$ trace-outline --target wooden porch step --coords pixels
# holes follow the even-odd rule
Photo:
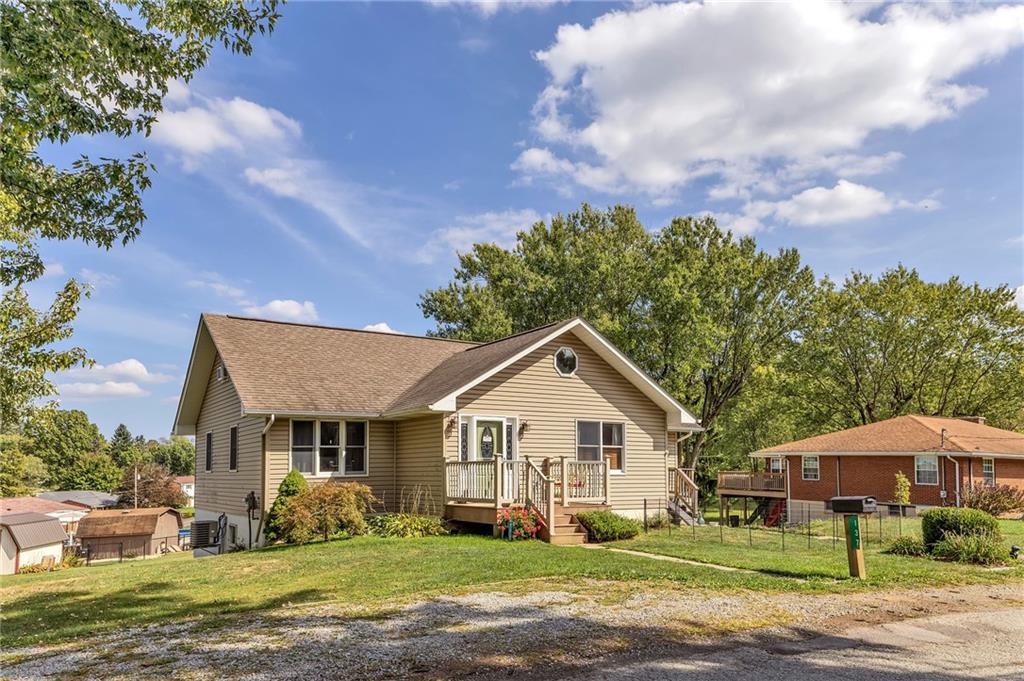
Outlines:
[[[587,536],[585,532],[575,532],[577,533],[556,534],[548,539],[549,543],[556,545],[580,545],[585,544],[587,540]]]

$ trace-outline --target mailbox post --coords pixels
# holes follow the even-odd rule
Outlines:
[[[831,500],[832,512],[843,514],[850,576],[859,579],[865,579],[867,575],[864,561],[863,544],[860,529],[860,516],[872,513],[877,510],[877,503],[875,497],[865,496],[845,496],[841,497],[833,497]]]

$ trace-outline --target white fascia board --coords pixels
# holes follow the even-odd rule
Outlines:
[[[200,316],[195,335],[185,378],[179,398],[175,416],[175,420],[171,430],[174,435],[195,435],[195,423],[181,424],[182,411],[195,379],[197,357],[200,347],[200,343],[205,324],[204,318]],[[206,330],[211,346],[213,345],[212,335]],[[203,381],[209,381],[208,370]]]
[[[242,416],[269,416],[273,415],[277,417],[288,418],[337,418],[341,419],[346,418],[360,418],[364,419],[373,418],[378,418],[382,416],[381,412],[373,411],[318,411],[298,410],[258,409],[247,410],[243,409]]]

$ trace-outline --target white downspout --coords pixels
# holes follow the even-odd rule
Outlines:
[[[956,505],[958,508],[961,504],[960,493],[960,469],[959,462],[955,459],[946,454],[945,458],[954,463],[955,471],[955,489]]]
[[[262,435],[266,435],[275,422],[276,418],[276,414],[270,414],[264,427],[262,430]]]

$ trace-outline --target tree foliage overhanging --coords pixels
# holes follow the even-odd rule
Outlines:
[[[1013,306],[1013,292],[1006,286],[989,289],[952,279],[943,283],[925,283],[916,272],[899,266],[876,277],[854,272],[840,285],[826,278],[818,281],[793,248],[765,254],[750,237],[738,238],[719,229],[712,217],[677,218],[662,230],[647,231],[630,207],[616,206],[602,212],[584,204],[578,211],[538,223],[519,234],[512,249],[484,242],[461,254],[451,282],[421,295],[421,311],[435,322],[437,335],[485,342],[573,316],[583,316],[693,411],[707,430],[686,441],[685,459],[689,465],[742,465],[748,453],[763,446],[909,413],[987,416],[992,424],[1012,429],[1024,427],[1024,312]]]
[[[38,243],[48,240],[77,240],[106,249],[135,239],[145,218],[141,197],[150,184],[151,164],[142,152],[125,159],[80,157],[67,168],[49,162],[41,151],[47,145],[64,145],[77,137],[109,134],[122,138],[149,133],[161,110],[171,80],[187,81],[205,65],[217,44],[236,53],[251,54],[253,36],[272,30],[278,18],[276,0],[245,2],[222,0],[146,0],[53,2],[46,0],[18,0],[0,3],[0,282],[5,288],[0,309],[0,426],[9,430],[33,401],[54,391],[45,375],[88,361],[84,348],[52,349],[51,344],[69,338],[84,288],[73,278],[58,292],[47,313],[31,308],[23,285],[41,277],[45,270]]]

